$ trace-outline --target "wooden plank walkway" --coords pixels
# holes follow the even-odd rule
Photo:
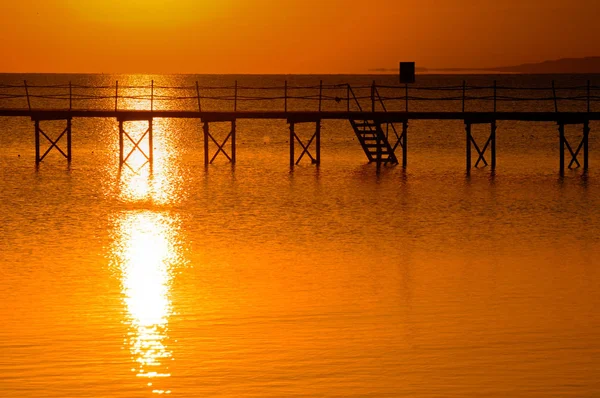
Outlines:
[[[198,119],[209,121],[229,121],[241,119],[274,119],[301,122],[308,122],[322,120],[347,120],[351,119],[376,120],[382,122],[400,122],[408,120],[460,120],[473,122],[514,121],[582,123],[586,120],[591,121],[600,120],[600,112],[445,112],[441,112],[365,111],[231,111],[188,111],[166,110],[71,110],[41,109],[37,110],[19,109],[0,109],[0,117],[28,117],[34,120],[62,120],[70,118],[115,118],[119,120],[147,120],[153,118],[165,118]]]

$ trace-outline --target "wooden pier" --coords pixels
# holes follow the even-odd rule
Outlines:
[[[496,168],[497,121],[555,122],[558,126],[559,170],[561,174],[568,168],[582,168],[585,172],[589,167],[589,144],[590,122],[600,120],[600,113],[592,107],[600,98],[600,86],[558,87],[553,83],[547,88],[502,87],[495,83],[490,86],[467,86],[465,82],[460,86],[442,87],[410,87],[412,93],[424,92],[429,95],[410,95],[408,86],[378,86],[373,82],[370,86],[328,85],[293,87],[286,84],[282,87],[243,87],[236,84],[232,87],[200,87],[197,82],[194,86],[173,87],[155,86],[153,81],[147,86],[105,86],[55,85],[50,86],[30,85],[26,81],[21,85],[0,85],[0,117],[28,117],[34,122],[36,163],[41,163],[52,149],[56,149],[70,162],[72,158],[72,118],[115,118],[119,126],[119,151],[120,166],[124,165],[135,151],[141,152],[151,166],[153,162],[153,119],[159,118],[198,119],[202,121],[204,142],[204,163],[211,164],[221,153],[232,163],[236,163],[236,121],[240,119],[284,119],[289,125],[290,167],[297,165],[305,158],[317,165],[321,163],[321,125],[323,120],[348,120],[369,162],[407,166],[409,123],[414,120],[459,120],[464,122],[466,137],[466,168],[468,173],[472,167],[489,166],[492,171]],[[534,101],[538,103],[551,102],[554,111],[541,111],[497,110],[502,102],[521,103]],[[459,106],[459,110],[409,111],[409,102],[431,101],[441,104],[452,102]],[[43,130],[43,121],[65,121],[65,129],[54,139]],[[580,125],[583,133],[581,141],[572,146],[565,136],[565,125]],[[230,123],[230,131],[223,141],[218,141],[210,132],[210,123]],[[145,121],[148,126],[142,136],[135,139],[127,132],[126,122]],[[472,127],[477,124],[489,125],[490,132],[485,142],[478,143],[472,133]],[[296,133],[296,124],[314,124],[314,132],[305,143]],[[569,101],[583,107],[582,110],[561,111],[559,105]],[[240,104],[267,103],[266,110],[240,109]],[[503,96],[501,91],[535,93],[544,91],[544,95]],[[293,110],[291,101],[303,101],[308,104]],[[49,147],[42,153],[41,137],[48,141]],[[84,106],[93,101],[102,103],[97,107]],[[206,101],[212,102],[216,109],[207,109]],[[356,94],[369,89],[368,95]],[[467,110],[474,102],[476,110]],[[66,148],[60,146],[66,137]],[[107,89],[115,93],[110,95],[105,94]],[[283,95],[273,96],[280,89]],[[468,95],[483,91],[483,95]],[[330,103],[334,109],[324,109]],[[108,106],[109,101],[114,101],[114,106]],[[196,109],[190,109],[190,100]],[[217,149],[211,154],[210,146]],[[160,94],[157,89],[169,94]],[[243,94],[250,90],[252,95]]]

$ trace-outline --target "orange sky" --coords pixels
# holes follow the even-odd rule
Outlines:
[[[3,0],[0,9],[0,72],[211,73],[367,73],[372,68],[396,68],[398,60],[413,60],[423,67],[480,67],[506,65],[560,58],[600,55],[600,0],[226,0]]]

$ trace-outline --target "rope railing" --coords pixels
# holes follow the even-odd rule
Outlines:
[[[452,90],[461,91],[463,88],[463,86],[448,86],[430,87],[424,86],[422,87],[416,86],[412,87],[410,86],[411,90],[434,91],[454,91]],[[391,89],[404,90],[406,86],[388,85],[375,85],[379,89]],[[370,88],[373,86],[366,86],[364,88]]]
[[[553,102],[555,111],[559,111],[558,103],[571,102],[576,103],[587,102],[587,111],[591,112],[592,104],[600,101],[600,87],[589,82],[585,85],[560,86],[552,82],[552,86],[542,87],[497,85],[468,85],[464,81],[462,85],[426,86],[373,84],[369,85],[332,84],[306,85],[290,85],[286,80],[285,85],[267,86],[238,85],[236,80],[235,85],[189,85],[173,86],[149,84],[130,85],[90,85],[74,83],[62,84],[28,84],[26,80],[21,84],[0,84],[0,108],[23,109],[23,103],[15,104],[19,100],[27,99],[27,109],[53,109],[48,102],[55,103],[59,101],[68,104],[68,109],[73,110],[74,102],[80,110],[86,110],[84,102],[113,100],[115,111],[141,107],[146,110],[156,110],[153,104],[180,101],[194,101],[198,111],[202,111],[202,102],[232,103],[234,111],[244,104],[272,102],[271,108],[282,109],[287,112],[294,110],[290,105],[298,101],[318,103],[318,110],[323,111],[323,104],[343,104],[347,111],[367,109],[389,111],[404,105],[404,110],[409,111],[409,103],[461,102],[463,112],[469,103],[492,103],[495,112],[498,103]],[[148,107],[138,102],[148,103]],[[111,109],[110,103],[105,108]]]

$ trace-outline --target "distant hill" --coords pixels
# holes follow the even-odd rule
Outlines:
[[[514,66],[493,68],[494,71],[503,72],[508,72],[538,74],[584,73],[587,74],[596,73],[600,73],[600,57],[586,57],[584,58],[566,58],[538,63],[531,63]]]
[[[585,74],[600,73],[600,57],[586,57],[584,58],[566,58],[555,60],[551,60],[538,63],[529,63],[513,66],[469,69],[465,68],[438,68],[440,69],[427,68],[428,72],[436,71],[447,72],[462,72],[466,71],[489,72],[515,73],[534,74],[563,74],[580,73]]]
[[[501,73],[543,74],[570,74],[574,73],[591,74],[596,73],[600,74],[600,57],[573,58],[564,58],[556,60],[551,60],[538,63],[529,63],[513,66],[505,66],[486,68],[417,68],[417,73],[434,73],[438,72],[457,73],[471,72],[484,73],[494,72]],[[397,69],[391,69],[380,68],[376,69],[371,69],[372,72],[397,72]]]

